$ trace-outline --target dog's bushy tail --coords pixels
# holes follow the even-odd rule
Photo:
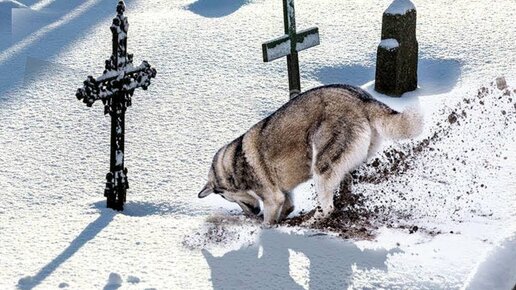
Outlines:
[[[418,104],[406,108],[403,112],[399,112],[392,110],[389,112],[384,112],[381,117],[376,120],[377,129],[384,138],[395,140],[407,139],[416,137],[422,132],[424,125],[424,117]]]

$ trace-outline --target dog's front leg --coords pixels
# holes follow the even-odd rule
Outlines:
[[[267,193],[269,194],[263,195],[266,197],[263,199],[264,211],[264,225],[272,225],[278,222],[279,217],[283,206],[285,202],[285,197],[284,193],[278,190],[277,190]]]
[[[280,222],[287,218],[289,214],[293,211],[294,211],[294,207],[291,195],[291,193],[284,193],[285,197],[285,201],[281,210],[281,213],[278,222]]]

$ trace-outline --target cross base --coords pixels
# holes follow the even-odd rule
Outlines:
[[[105,190],[104,195],[107,199],[107,207],[119,211],[123,211],[126,200],[126,192],[129,187],[127,179],[127,167],[122,171],[124,172],[119,171],[114,173],[112,172],[107,173],[106,178],[107,181]],[[113,178],[114,175],[117,178]]]

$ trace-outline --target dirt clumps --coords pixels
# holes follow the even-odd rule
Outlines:
[[[252,244],[256,239],[258,235],[258,230],[260,226],[260,221],[256,219],[252,219],[243,215],[234,213],[230,215],[225,215],[219,214],[208,217],[205,222],[202,228],[191,234],[186,236],[182,242],[183,246],[191,250],[196,249],[205,248],[214,245],[222,246],[221,245],[229,246],[235,242],[247,244]]]
[[[456,113],[453,113],[449,115],[448,118],[448,122],[451,124],[453,124],[457,122],[457,117]]]
[[[316,230],[329,231],[337,234],[341,237],[347,239],[351,238],[356,239],[363,239],[368,240],[374,237],[374,231],[378,228],[370,222],[378,218],[374,211],[369,211],[364,205],[364,198],[362,195],[352,194],[349,179],[341,184],[341,189],[334,197],[334,202],[335,210],[328,218],[313,222],[312,219],[316,210],[321,210],[319,207],[311,211],[284,221],[283,224],[290,226],[305,226]]]

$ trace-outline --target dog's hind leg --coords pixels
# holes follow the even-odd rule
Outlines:
[[[317,159],[313,161],[313,177],[320,209],[316,211],[314,218],[324,218],[333,212],[334,208],[333,199],[334,194],[338,189],[341,182],[348,173],[366,160],[371,138],[370,130],[362,128],[352,130],[352,134],[345,134],[334,136],[323,145],[320,150],[316,150],[314,145],[314,155]]]
[[[382,142],[382,138],[380,134],[378,133],[376,129],[373,129],[371,133],[371,141],[368,150],[367,159],[369,159],[376,154]]]
[[[285,195],[282,191],[278,190],[272,190],[269,194],[265,194],[263,200],[264,210],[264,224],[269,225],[274,224],[279,221],[280,215],[286,199]]]
[[[317,200],[319,205],[316,210],[314,217],[316,219],[320,219],[328,216],[332,213],[334,209],[333,198],[334,193],[338,187],[338,183],[333,182],[331,176],[318,175],[314,175],[313,180],[314,178],[315,189],[317,196]]]

